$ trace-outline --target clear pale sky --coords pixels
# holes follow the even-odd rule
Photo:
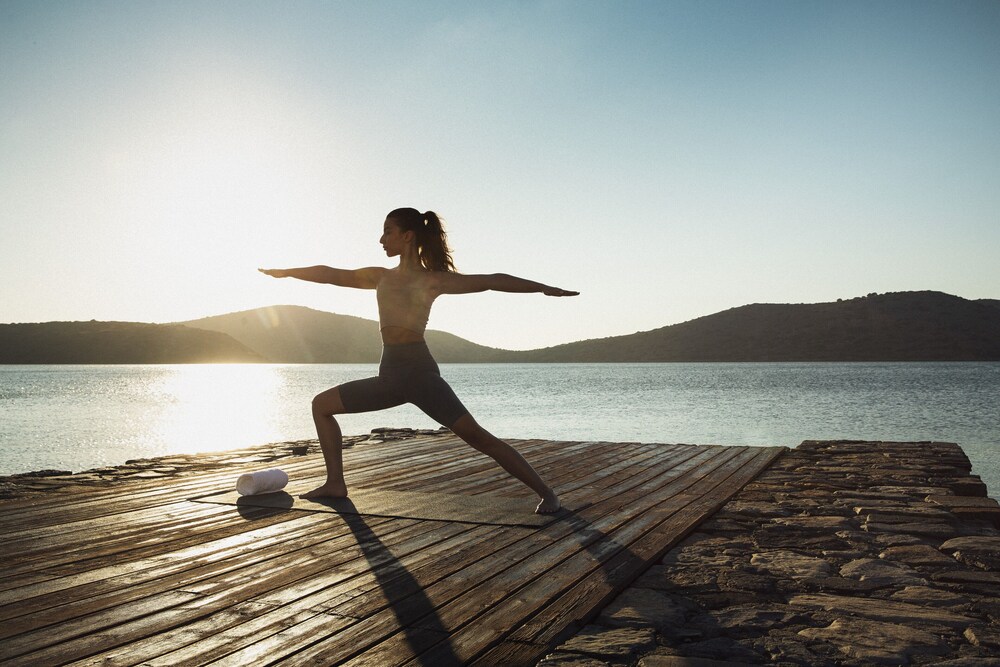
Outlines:
[[[399,205],[436,210],[446,219],[459,269],[467,273],[508,272],[583,293],[570,299],[492,293],[439,298],[429,325],[490,346],[529,348],[658,328],[749,303],[821,302],[879,292],[933,289],[971,298],[1000,298],[1000,1],[786,2],[597,2],[582,0],[523,2],[0,2],[0,322],[100,319],[169,322],[275,304],[294,304],[375,319],[374,294],[264,277],[255,268],[326,264],[345,268],[391,264],[377,243],[385,213]]]

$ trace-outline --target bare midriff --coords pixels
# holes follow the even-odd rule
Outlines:
[[[424,338],[422,334],[399,326],[384,326],[380,331],[383,344],[390,345],[395,345],[424,342]]]
[[[430,280],[430,273],[425,271],[403,273],[395,270],[386,272],[376,287],[381,336],[384,344],[393,345],[423,342],[425,329],[436,293]]]

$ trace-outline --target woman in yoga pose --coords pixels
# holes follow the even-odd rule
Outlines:
[[[334,415],[385,409],[410,402],[479,451],[492,457],[497,463],[541,497],[535,512],[552,513],[561,506],[557,495],[518,452],[479,425],[443,378],[423,339],[432,303],[440,294],[461,294],[492,290],[508,292],[539,292],[549,296],[573,296],[577,293],[504,274],[464,275],[456,272],[440,218],[432,211],[422,213],[409,207],[391,211],[386,218],[380,242],[388,257],[399,257],[399,265],[392,269],[377,267],[346,270],[323,266],[283,269],[258,269],[267,275],[376,291],[383,349],[378,376],[342,384],[317,395],[312,402],[313,416],[326,465],[327,479],[323,485],[303,495],[304,498],[345,497],[348,493],[343,473],[342,434]]]

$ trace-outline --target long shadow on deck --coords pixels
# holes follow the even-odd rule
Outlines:
[[[365,522],[364,516],[358,513],[350,497],[337,501],[351,510],[337,513],[352,532],[402,631],[407,645],[415,656],[419,664],[425,664],[419,654],[432,646],[437,645],[433,662],[425,663],[430,667],[448,667],[462,664],[448,641],[448,632],[422,587]],[[238,513],[246,520],[260,519],[261,507],[249,505],[249,501],[237,502]],[[274,511],[286,511],[292,508],[295,498],[284,492],[274,494]],[[410,624],[418,618],[421,624],[419,628]]]
[[[567,510],[563,519],[573,527],[573,539],[599,564],[595,571],[595,575],[603,579],[610,589],[596,604],[590,603],[588,612],[577,618],[555,633],[547,643],[554,646],[573,636],[586,624],[592,621],[608,603],[652,565],[654,561],[639,556],[627,545],[620,542],[612,533],[608,533],[594,526],[592,522],[571,509]]]
[[[407,645],[421,665],[425,664],[419,655],[429,647],[438,643],[440,647],[432,666],[428,662],[428,667],[460,665],[460,661],[452,649],[448,639],[448,633],[433,604],[415,578],[381,541],[364,520],[364,515],[343,513],[339,514],[355,536],[360,547],[402,630]],[[421,628],[414,627],[409,624],[416,618],[420,618]],[[348,497],[347,503],[353,505]]]
[[[481,618],[469,620],[468,628],[480,623],[477,632],[492,638],[489,645],[483,645],[465,662],[447,662],[455,659],[454,647],[446,642],[431,648],[421,658],[424,665],[453,664],[467,664],[479,667],[525,667],[536,664],[552,648],[577,632],[623,589],[622,581],[630,583],[650,564],[609,533],[602,530],[573,510],[563,510],[556,520],[566,523],[571,532],[563,538],[573,541],[580,550],[551,559],[542,573],[529,566],[520,585],[505,588],[505,597],[515,603],[510,606],[512,616],[505,618],[491,611],[486,612],[485,628]],[[540,543],[537,550],[524,556],[524,561],[534,561],[548,547]],[[524,609],[523,601],[540,602],[533,610]],[[604,580],[610,591],[594,583],[593,577]],[[585,554],[590,557],[592,567],[580,563]],[[562,580],[561,586],[552,586],[553,578]],[[491,624],[496,632],[491,634],[488,628]],[[503,607],[507,601],[499,601],[498,606]],[[595,596],[594,590],[602,591]]]
[[[543,608],[529,614],[494,639],[496,644],[502,643],[522,624],[534,625],[534,631],[545,636],[530,639],[528,645],[517,641],[518,653],[496,656],[511,665],[529,664],[523,661],[534,649],[543,652],[530,657],[531,665],[541,658],[545,649],[556,645],[574,634],[650,565],[651,561],[640,556],[610,533],[603,531],[574,510],[564,508],[555,521],[567,524],[571,531],[567,537],[589,556],[596,569],[587,574],[583,572],[565,582],[565,587],[555,592],[551,601],[567,613],[537,624],[535,617]],[[350,508],[338,514],[354,536],[384,597],[389,610],[393,613],[403,642],[416,663],[428,667],[448,667],[466,664],[456,653],[445,625],[423,587],[375,533],[350,499],[339,500]],[[240,514],[247,520],[259,519],[261,508],[237,502]],[[285,511],[292,508],[293,497],[283,493],[275,502],[275,511]],[[584,579],[593,577],[604,580],[604,585],[585,584],[581,593],[585,599],[574,599]],[[550,565],[557,570],[563,562],[581,558],[581,553],[577,552],[558,559]],[[496,654],[486,647],[473,661],[485,659],[489,662]],[[358,636],[358,653],[374,648],[364,644],[364,636]],[[537,575],[527,578],[517,589],[530,586]],[[386,638],[385,633],[379,633],[380,641]],[[546,630],[550,622],[558,624]],[[510,595],[519,594],[511,589]],[[539,552],[546,548],[540,544]]]

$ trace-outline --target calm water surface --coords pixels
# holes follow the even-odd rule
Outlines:
[[[668,442],[795,446],[804,439],[943,440],[961,443],[995,497],[1000,489],[1000,363],[779,363],[763,364],[443,364],[441,370],[479,422],[500,436],[567,440]],[[78,471],[151,456],[230,449],[260,443],[314,437],[309,407],[312,396],[330,386],[376,373],[376,365],[314,365],[0,366],[0,475],[50,468]],[[377,426],[438,427],[411,405],[384,412],[342,416],[344,434],[362,434]]]

